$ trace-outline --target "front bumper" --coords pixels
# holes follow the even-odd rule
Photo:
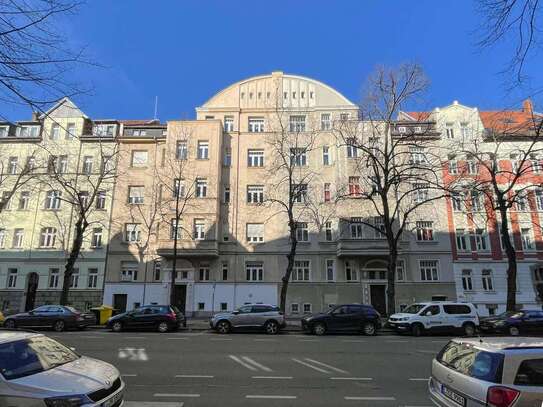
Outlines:
[[[389,321],[388,323],[389,327],[396,331],[401,332],[405,332],[410,330],[410,324],[407,322],[393,322]]]

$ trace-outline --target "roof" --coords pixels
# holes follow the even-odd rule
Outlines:
[[[419,121],[424,121],[429,119],[430,113],[431,112],[402,112],[405,114],[409,116],[414,120]]]
[[[525,130],[532,129],[534,126],[534,120],[538,117],[543,119],[543,116],[529,111],[509,111],[505,110],[503,111],[482,111],[479,113],[485,129],[491,129],[498,132],[507,133],[513,133]]]
[[[537,348],[543,348],[543,339],[534,337],[485,337],[483,338],[461,338],[455,339],[456,342],[465,343],[475,346],[478,348],[491,351],[516,349]]]
[[[133,126],[158,125],[166,125],[162,123],[157,119],[136,119],[134,120],[120,120],[118,121],[126,126]]]
[[[0,344],[2,343],[6,343],[18,340],[25,339],[38,335],[40,334],[38,334],[30,332],[13,330],[12,331],[6,330],[0,330]]]

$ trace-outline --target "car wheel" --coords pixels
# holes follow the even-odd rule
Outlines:
[[[316,335],[320,336],[325,334],[327,330],[326,325],[322,323],[318,323],[313,326],[313,333]]]
[[[9,319],[4,322],[4,327],[10,329],[14,329],[16,326],[15,320]]]
[[[520,331],[518,327],[514,326],[510,326],[508,330],[510,335],[513,336],[518,336],[520,335]]]
[[[230,332],[231,328],[231,326],[229,322],[227,321],[221,321],[217,323],[216,330],[221,334],[227,334]]]
[[[421,336],[423,332],[423,328],[421,324],[416,323],[411,326],[411,332],[413,336],[417,337]]]
[[[267,334],[274,335],[278,333],[279,331],[279,325],[274,321],[267,321],[264,327]]]
[[[467,323],[463,325],[464,335],[467,337],[471,337],[475,335],[476,333],[476,328],[474,324],[470,323]]]
[[[115,332],[121,332],[123,328],[122,323],[118,321],[117,321],[112,324],[112,331]]]
[[[162,333],[166,333],[169,329],[168,324],[165,322],[160,322],[157,326],[157,328],[158,332]]]
[[[61,320],[57,320],[53,325],[52,327],[54,331],[59,332],[61,332],[65,330],[65,322]]]
[[[362,331],[364,335],[372,336],[376,334],[376,327],[374,323],[370,322],[365,322],[362,327]]]

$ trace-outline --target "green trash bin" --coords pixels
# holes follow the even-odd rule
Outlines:
[[[105,305],[101,305],[103,306],[92,308],[91,310],[96,316],[96,320],[98,324],[103,325],[105,324],[112,315],[113,309],[112,307]]]

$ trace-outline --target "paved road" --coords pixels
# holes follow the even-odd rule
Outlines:
[[[364,407],[431,406],[426,390],[426,380],[430,373],[431,360],[447,341],[448,337],[422,337],[386,336],[368,337],[353,335],[345,335],[318,337],[298,334],[284,334],[272,337],[262,334],[234,334],[226,336],[206,332],[196,333],[170,333],[166,334],[125,332],[120,334],[103,331],[83,331],[49,335],[87,355],[108,361],[119,368],[127,384],[126,399],[133,402],[126,407],[151,406],[161,407],[194,406],[358,406]]]

